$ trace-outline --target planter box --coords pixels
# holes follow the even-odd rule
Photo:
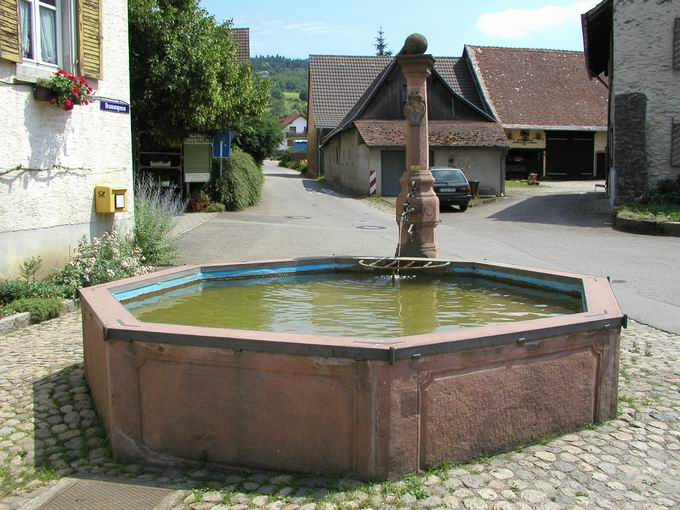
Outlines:
[[[51,89],[38,85],[34,85],[33,90],[33,94],[36,101],[49,101],[53,97],[53,93]]]

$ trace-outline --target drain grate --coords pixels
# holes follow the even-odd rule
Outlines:
[[[59,492],[38,508],[40,510],[148,510],[156,508],[166,498],[176,492],[175,490],[120,483],[115,483],[92,480],[80,480]]]

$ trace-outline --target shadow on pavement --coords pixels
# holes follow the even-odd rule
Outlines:
[[[275,171],[268,170],[263,174],[267,177],[277,177],[290,178],[299,179],[303,177],[298,173],[285,173],[282,171],[279,172]]]
[[[489,219],[497,221],[545,224],[598,228],[611,228],[611,214],[608,201],[602,193],[594,192],[585,193],[549,194],[530,197],[489,216]]]
[[[336,197],[340,197],[347,198],[348,196],[347,194],[341,193],[330,188],[328,184],[323,182],[319,182],[315,180],[309,179],[303,179],[303,185],[306,191],[320,193]]]

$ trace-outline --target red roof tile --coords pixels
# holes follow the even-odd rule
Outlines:
[[[486,97],[500,122],[507,127],[585,128],[590,127],[605,129],[607,124],[608,90],[602,83],[588,78],[583,52],[535,49],[465,46]]]
[[[305,116],[301,114],[297,113],[279,119],[280,124],[285,127],[292,123],[295,120],[300,117],[305,118]]]
[[[452,146],[469,147],[508,147],[508,142],[503,129],[497,122],[473,121],[429,121],[429,142],[431,147],[448,147]],[[406,140],[406,121],[358,120],[353,122],[367,146],[391,147],[404,147]]]

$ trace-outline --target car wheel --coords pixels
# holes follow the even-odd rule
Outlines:
[[[463,212],[467,210],[468,206],[468,204],[462,204],[458,206],[460,207],[459,208],[460,212]]]

